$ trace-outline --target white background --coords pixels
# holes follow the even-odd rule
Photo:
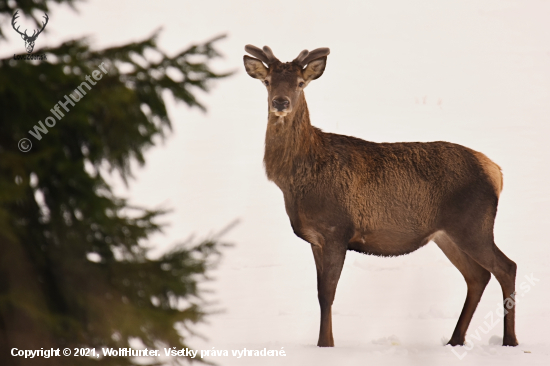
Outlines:
[[[135,204],[173,209],[165,235],[154,236],[152,241],[163,251],[193,234],[202,239],[239,218],[240,224],[223,238],[236,245],[224,251],[223,260],[207,287],[216,291],[207,297],[223,312],[209,317],[209,323],[196,327],[207,339],[194,338],[190,344],[198,349],[285,349],[286,358],[209,358],[221,365],[337,365],[547,364],[550,359],[550,342],[547,331],[550,319],[549,222],[550,94],[550,2],[546,0],[390,1],[169,1],[101,1],[78,4],[78,14],[65,7],[54,6],[46,32],[37,40],[37,48],[90,34],[93,47],[111,46],[145,38],[162,25],[159,45],[170,55],[192,44],[225,33],[229,36],[217,45],[226,57],[214,63],[217,71],[237,70],[233,77],[214,83],[212,93],[199,95],[208,108],[207,115],[168,100],[175,131],[164,143],[147,152],[147,167],[137,168],[129,189],[117,182],[117,192]],[[475,346],[461,361],[441,342],[450,338],[465,298],[466,286],[460,274],[433,243],[412,254],[396,258],[378,258],[348,252],[333,309],[334,349],[316,348],[319,322],[314,262],[309,245],[294,236],[285,213],[281,191],[265,178],[262,164],[266,114],[266,93],[260,82],[247,76],[241,63],[245,43],[270,46],[281,60],[290,61],[304,48],[331,47],[325,74],[307,87],[306,94],[313,124],[325,130],[379,142],[448,140],[481,151],[503,167],[504,183],[495,230],[496,243],[503,252],[518,264],[517,288],[531,273],[538,280],[517,304],[518,348],[501,348],[502,321],[485,335],[484,317],[500,305],[502,291],[494,277],[488,285],[467,333]],[[1,57],[24,52],[23,41],[3,23],[10,43],[2,43]],[[20,23],[32,27],[30,20],[22,18]],[[464,348],[454,350],[463,355]]]

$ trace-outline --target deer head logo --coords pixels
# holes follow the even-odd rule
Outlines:
[[[16,29],[15,24],[16,20],[19,16],[17,10],[12,19],[12,25],[15,31],[20,34],[22,38],[25,42],[25,46],[28,54],[32,53],[34,46],[36,40],[39,34],[43,31],[45,27],[48,22],[48,16],[45,12],[45,17],[44,15],[45,21],[43,24],[42,29],[38,30],[38,34],[36,29],[31,36],[27,35],[27,30],[23,33],[19,31],[19,25]]]

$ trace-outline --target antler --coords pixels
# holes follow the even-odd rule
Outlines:
[[[16,32],[17,32],[21,35],[23,35],[27,36],[27,35],[19,31],[19,25],[16,29],[15,27],[15,23],[17,18],[19,17],[18,12],[17,10],[12,19],[12,26]]]
[[[272,51],[268,46],[263,46],[263,50],[256,47],[252,45],[246,45],[245,47],[245,51],[249,53],[268,65],[272,64],[275,62],[279,61],[274,55]]]
[[[26,37],[27,38],[36,38],[44,29],[48,22],[49,18],[47,14],[45,12],[45,22],[43,22],[43,27],[36,34],[36,30],[34,30],[33,35],[29,36],[26,32],[27,30],[23,33],[19,31],[20,26],[16,27],[15,29],[15,24],[16,20],[19,16],[17,10],[12,19],[12,27],[21,35]]]
[[[303,50],[293,62],[303,67],[305,66],[312,61],[329,55],[330,53],[330,49],[328,48],[319,48],[310,52],[307,50]]]
[[[43,15],[44,19],[45,17],[45,22],[43,22],[43,26],[42,29],[40,29],[36,35],[37,36],[43,31],[48,22],[49,18],[46,12],[44,17]],[[33,35],[34,37],[34,32]]]

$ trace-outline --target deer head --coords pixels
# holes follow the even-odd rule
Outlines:
[[[282,118],[292,111],[305,87],[309,84],[310,81],[318,78],[323,74],[326,64],[327,57],[330,52],[329,48],[318,48],[311,52],[304,50],[291,62],[283,63],[276,58],[270,48],[266,46],[261,49],[251,45],[246,45],[245,51],[256,57],[244,56],[244,65],[247,72],[251,77],[261,80],[266,87],[268,92],[268,99],[269,111]]]
[[[45,12],[45,22],[43,22],[43,27],[37,32],[37,30],[34,30],[33,34],[30,36],[26,34],[27,30],[23,33],[19,31],[19,25],[16,29],[15,24],[16,20],[19,16],[17,10],[12,19],[12,26],[16,32],[20,34],[22,38],[25,42],[25,46],[28,53],[32,53],[34,46],[36,40],[38,36],[44,29],[49,19],[47,14]]]

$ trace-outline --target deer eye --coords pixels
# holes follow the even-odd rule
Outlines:
[[[268,80],[264,80],[264,84],[267,86],[269,86],[269,81]]]
[[[300,82],[298,85],[299,87],[303,87],[304,86],[304,82]]]

